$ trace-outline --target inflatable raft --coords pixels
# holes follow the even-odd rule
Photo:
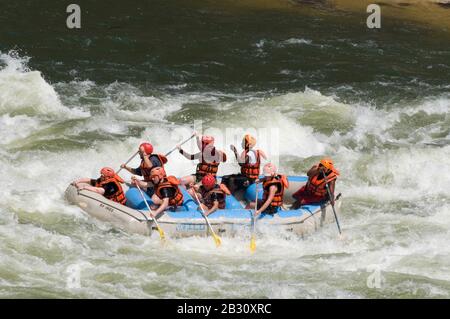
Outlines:
[[[79,206],[83,211],[100,220],[110,223],[115,226],[126,231],[149,236],[156,229],[148,214],[148,209],[137,188],[131,187],[126,190],[127,206],[111,201],[99,194],[85,190],[79,190],[70,184],[65,193],[66,198],[69,203]],[[325,224],[335,222],[335,218],[330,203],[326,202],[315,205],[307,205],[295,210],[289,208],[293,200],[291,195],[307,182],[307,178],[302,176],[288,176],[289,187],[285,192],[283,209],[274,215],[262,214],[258,217],[256,227],[261,230],[291,232],[301,236],[313,232]],[[245,209],[245,204],[255,198],[256,185],[254,183],[243,192],[227,196],[225,209],[219,210],[212,214],[208,218],[215,232],[221,236],[233,236],[244,231],[249,233],[252,219],[253,210]],[[184,187],[180,187],[184,196],[184,203],[176,211],[168,210],[157,221],[168,237],[206,236],[208,232],[205,220],[198,210],[198,206]],[[335,208],[339,219],[341,202],[337,196]],[[262,198],[261,184],[258,184],[258,197]],[[151,199],[144,193],[148,204],[152,204]]]

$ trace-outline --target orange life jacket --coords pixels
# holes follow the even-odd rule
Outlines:
[[[115,202],[125,205],[125,204],[127,200],[124,193],[122,188],[121,183],[124,183],[123,179],[121,178],[117,175],[114,175],[116,176],[100,181],[97,180],[95,187],[102,187],[107,184],[111,183],[115,184],[118,190],[113,194],[109,195],[105,195],[105,199],[106,198]]]
[[[240,163],[241,167],[241,174],[251,179],[256,179],[259,177],[260,169],[260,161],[261,163],[260,155],[260,151],[258,150],[254,150],[254,151],[256,158],[256,162],[253,164],[249,163],[248,164],[246,160],[245,163]],[[246,159],[248,152],[244,150],[241,157],[245,158]]]
[[[209,190],[206,190],[202,185],[200,188],[200,192],[202,196],[203,202],[210,210],[214,205],[214,201],[211,196],[215,193],[219,204],[218,208],[221,209],[225,209],[226,203],[226,195],[230,195],[231,194],[227,187],[223,184],[218,185],[216,184],[213,189]]]
[[[155,194],[161,199],[163,199],[161,192],[162,189],[167,188],[171,188],[175,190],[175,194],[170,198],[169,199],[169,206],[174,206],[175,208],[182,205],[183,203],[183,195],[180,190],[178,186],[181,183],[173,176],[169,176],[164,178],[156,185],[155,186]]]
[[[154,167],[148,167],[144,160],[142,160],[140,165],[141,173],[144,179],[144,181],[149,182],[151,181],[150,175],[151,169]],[[166,164],[168,160],[167,159],[164,155],[160,154],[151,154],[150,157],[153,156],[157,156],[160,161],[163,168],[164,168],[164,164]]]
[[[289,186],[289,184],[285,175],[276,175],[278,176],[268,177],[266,178],[263,183],[263,202],[265,202],[269,196],[270,188],[273,185],[277,186],[277,190],[270,205],[271,206],[279,207],[283,205],[283,200],[284,192],[285,188]]]
[[[214,160],[207,160],[203,153],[202,156],[201,161],[197,164],[196,173],[197,175],[204,176],[210,174],[214,176],[216,176],[218,171],[218,167],[221,161],[226,161],[226,156],[223,152],[216,150],[215,150],[220,158],[220,159],[222,159],[217,162]]]
[[[311,194],[317,196],[324,197],[327,195],[326,182],[331,182],[337,179],[337,175],[335,172],[331,171],[325,178],[322,177],[324,176],[320,173],[316,175],[309,178],[307,183],[306,186],[306,191]],[[321,177],[319,180],[319,176]]]

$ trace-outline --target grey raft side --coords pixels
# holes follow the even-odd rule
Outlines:
[[[65,192],[65,198],[71,204],[78,206],[86,213],[91,216],[114,226],[127,232],[150,236],[155,228],[151,220],[146,218],[144,214],[148,217],[148,211],[139,211],[112,201],[99,194],[86,190],[79,190],[72,185],[69,185]],[[326,203],[315,210],[298,216],[281,218],[276,215],[270,219],[264,219],[258,220],[258,228],[262,228],[267,229],[271,227],[301,236],[312,233],[324,225],[335,222],[331,205]],[[208,232],[204,219],[194,218],[173,218],[165,214],[157,220],[159,224],[167,236],[174,237],[206,236]],[[251,220],[249,211],[249,219],[239,219],[222,217],[218,218],[210,218],[210,222],[215,232],[221,236],[233,236],[246,229],[249,231]],[[339,219],[341,203],[341,200],[337,200],[335,204],[336,213]],[[291,194],[292,190],[287,193]]]

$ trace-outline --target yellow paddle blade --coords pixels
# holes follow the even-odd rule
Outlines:
[[[221,240],[219,236],[215,234],[213,234],[214,240],[217,248],[218,247],[221,245]]]
[[[165,241],[165,235],[162,229],[158,227],[158,231],[161,239],[163,241]]]
[[[252,235],[250,245],[250,249],[252,253],[255,252],[256,248],[256,239],[254,235]]]

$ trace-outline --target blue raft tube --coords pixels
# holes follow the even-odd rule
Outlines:
[[[255,210],[245,209],[245,204],[242,204],[233,194],[226,197],[226,205],[225,209],[220,209],[207,217],[210,219],[222,218],[233,219],[250,219]],[[164,213],[175,219],[203,219],[197,204],[182,185],[180,189],[183,194],[184,200],[183,205],[177,208],[176,211],[169,209]],[[315,211],[320,208],[322,203],[318,203],[314,205],[306,205],[294,210],[290,209],[286,210],[280,209],[275,215],[269,214],[261,214],[258,219],[271,219],[276,215],[281,218],[285,218],[298,217],[304,214],[311,214]],[[132,187],[126,192],[127,204],[131,208],[143,211],[148,211],[147,206],[142,198],[140,193],[137,188]],[[289,197],[303,185],[307,180],[307,176],[288,176],[288,180],[290,185],[289,189],[285,193],[285,198]],[[262,199],[263,193],[261,184],[252,184],[245,190],[244,197],[247,202],[254,201],[256,188],[258,186],[258,199]],[[144,196],[149,205],[153,204],[151,198],[144,191]]]

